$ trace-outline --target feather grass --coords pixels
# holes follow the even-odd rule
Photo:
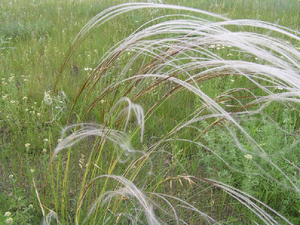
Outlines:
[[[63,130],[62,140],[54,151],[50,164],[61,150],[70,147],[91,135],[110,140],[121,149],[116,160],[120,161],[121,155],[129,156],[136,152],[142,153],[142,157],[132,157],[131,162],[120,176],[114,175],[116,161],[112,162],[108,174],[98,176],[93,172],[90,181],[81,193],[75,216],[77,225],[81,222],[80,211],[84,204],[86,196],[94,200],[84,219],[85,223],[92,215],[105,221],[105,215],[109,214],[118,218],[125,215],[135,224],[144,223],[139,214],[142,210],[148,224],[167,224],[164,219],[156,215],[153,205],[160,205],[155,203],[154,196],[164,200],[164,206],[172,208],[168,212],[163,210],[165,217],[170,211],[176,223],[188,224],[178,215],[177,210],[167,198],[179,201],[182,208],[200,213],[207,223],[215,223],[214,219],[179,197],[155,192],[160,184],[179,178],[161,178],[159,182],[149,188],[150,192],[137,187],[139,176],[149,163],[154,163],[153,155],[163,152],[164,147],[184,143],[205,148],[227,165],[243,174],[244,172],[232,165],[211,147],[213,143],[201,143],[202,137],[218,126],[235,144],[241,155],[248,154],[253,155],[252,163],[262,174],[254,174],[273,181],[299,195],[299,188],[282,168],[274,162],[269,154],[253,137],[244,126],[243,119],[267,114],[266,109],[275,102],[280,102],[284,105],[298,104],[300,93],[300,52],[291,44],[300,42],[299,32],[271,23],[253,20],[231,20],[222,16],[196,9],[180,6],[149,3],[128,3],[112,7],[99,13],[86,24],[75,38],[66,56],[56,81],[57,85],[67,62],[78,47],[93,31],[114,18],[126,13],[146,9],[162,9],[174,12],[173,14],[160,16],[139,27],[129,36],[112,47],[99,61],[78,92],[71,111],[80,103],[79,98],[82,94],[86,100],[93,100],[85,109],[83,119],[93,112],[103,99],[107,100],[103,125],[89,124],[70,125]],[[286,223],[291,224],[286,218],[263,202],[236,188],[212,179],[201,179],[194,176],[185,176],[180,179],[185,179],[192,185],[197,180],[221,189],[243,204],[257,216],[258,221],[267,224],[280,224],[273,215]],[[177,95],[188,93],[193,98],[194,106],[184,105],[187,115],[178,114],[178,118],[174,118],[176,123],[162,134],[157,127],[147,135],[147,122],[157,123],[157,113],[165,105],[175,107]],[[135,198],[139,204],[128,206],[135,209],[135,214],[129,216],[127,208],[122,208],[121,200],[112,201],[113,197],[125,195]],[[211,91],[208,86],[213,82],[225,82],[231,79],[235,79],[234,87]],[[144,151],[134,149],[131,144],[138,132],[140,135],[140,141],[146,146]],[[90,189],[95,186],[95,181],[107,178],[98,194],[88,194]],[[244,60],[232,59],[228,52],[220,49],[231,49],[230,54],[244,55]],[[108,190],[107,179],[113,179],[118,183],[113,190]],[[135,113],[138,127],[130,119],[131,110]],[[270,170],[276,170],[280,175],[280,180],[271,174]],[[188,138],[181,138],[190,131],[197,135]],[[109,202],[105,212],[98,207]],[[201,125],[204,120],[210,124],[205,129]],[[159,168],[153,168],[153,172],[160,175]],[[129,135],[129,126],[133,128],[134,132]],[[263,168],[263,163],[267,163],[269,170]],[[163,135],[153,142],[155,135]],[[122,102],[128,105],[124,108],[120,106]],[[246,149],[244,143],[248,143],[251,147]],[[69,135],[66,135],[70,130],[75,131]],[[146,134],[147,142],[142,141]],[[143,105],[147,106],[147,110],[143,109]],[[126,111],[128,116],[122,117]],[[260,33],[252,32],[259,29]],[[98,89],[97,95],[92,94]],[[254,59],[250,62],[247,58]],[[163,113],[158,116],[164,117]],[[100,212],[104,213],[101,217]]]

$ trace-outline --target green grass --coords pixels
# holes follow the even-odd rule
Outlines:
[[[259,51],[241,51],[239,43],[226,44],[232,39],[213,42],[208,41],[204,44],[172,55],[168,48],[175,50],[183,45],[174,39],[161,45],[151,41],[175,38],[177,34],[164,33],[144,38],[148,44],[137,41],[117,50],[122,41],[140,26],[154,18],[172,13],[186,13],[191,16],[199,16],[199,13],[172,9],[151,10],[143,9],[125,13],[111,19],[96,29],[88,26],[88,32],[73,42],[80,29],[93,17],[103,10],[124,1],[53,1],[41,2],[32,0],[19,2],[13,1],[0,3],[0,71],[1,77],[0,92],[0,161],[1,182],[0,189],[0,224],[12,217],[14,224],[40,224],[43,219],[45,223],[56,224],[56,219],[63,224],[128,224],[174,224],[178,217],[178,223],[199,224],[215,221],[221,224],[269,224],[267,215],[245,207],[243,203],[250,205],[254,202],[281,224],[287,223],[280,215],[284,216],[292,224],[300,224],[299,189],[299,118],[298,94],[292,91],[297,90],[299,71],[299,52],[280,58],[285,50],[297,51],[300,46],[299,40],[280,33],[262,28],[234,25],[223,25],[231,31],[255,32],[274,37],[276,41],[283,39],[282,46],[276,53],[274,46],[260,45],[273,53],[274,59],[269,55],[254,55]],[[164,3],[188,6],[224,15],[233,19],[258,19],[298,30],[300,2],[271,0],[247,1],[231,0],[221,2],[216,0],[186,1],[165,0]],[[224,70],[209,65],[183,66],[192,64],[197,57],[204,61],[212,57],[258,64],[286,70],[294,74],[290,81],[277,71],[272,74],[249,66],[243,72],[250,76],[257,75],[253,79],[259,86],[230,66]],[[174,15],[150,22],[148,26],[173,19],[188,19],[188,16]],[[254,104],[248,104],[262,96],[271,97],[278,93],[278,102],[271,98]],[[201,18],[216,22],[223,19],[201,14]],[[203,91],[208,97],[200,97],[193,88]],[[192,81],[187,79],[199,73],[203,74]],[[207,103],[210,97],[217,105]],[[157,59],[154,54],[161,54],[162,60]],[[292,97],[284,96],[289,92],[293,92]],[[8,218],[4,216],[5,212],[12,213]],[[271,95],[260,87],[265,86]],[[237,194],[240,190],[246,199]],[[250,153],[252,160],[245,158]],[[250,201],[248,194],[255,198]],[[222,109],[229,114],[224,116]]]

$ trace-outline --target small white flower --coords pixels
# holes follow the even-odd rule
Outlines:
[[[28,207],[31,209],[33,209],[33,204],[30,204]]]
[[[45,142],[46,142],[50,141],[47,139],[42,140]]]
[[[14,104],[16,102],[13,100],[11,100],[10,103]]]
[[[37,113],[37,116],[40,117],[41,113]]]
[[[23,99],[24,100],[28,99],[28,97],[26,96],[24,96]]]
[[[14,175],[13,177],[13,174],[10,174],[9,177],[9,179],[13,179]]]
[[[252,155],[248,154],[247,154],[243,156],[245,157],[245,158],[249,160],[252,160]]]
[[[44,153],[46,153],[47,151],[44,147],[42,151]]]
[[[11,82],[13,80],[14,76],[12,76],[8,78],[8,81]]]
[[[57,141],[58,143],[62,141],[62,139],[58,139]]]
[[[7,217],[8,217],[12,214],[9,212],[5,212],[4,216]]]
[[[52,100],[51,96],[49,92],[44,92],[44,100],[43,100],[46,105],[51,105],[52,104]]]
[[[7,224],[12,224],[13,223],[13,219],[12,218],[8,218],[5,222]]]
[[[26,143],[25,146],[25,148],[29,148],[31,144],[30,143]]]
[[[3,100],[7,98],[8,96],[8,94],[7,94],[3,96],[2,97]]]
[[[34,173],[34,169],[30,169],[30,172],[33,173]]]

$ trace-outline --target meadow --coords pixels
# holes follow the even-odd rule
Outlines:
[[[262,0],[170,0],[134,1],[117,0],[21,1],[0,1],[0,177],[0,224],[300,224],[300,152],[299,148],[300,44],[300,1]]]

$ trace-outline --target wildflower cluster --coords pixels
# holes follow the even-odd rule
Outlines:
[[[4,217],[5,217],[10,217],[5,220],[5,223],[8,224],[12,224],[13,222],[13,220],[10,216],[11,216],[11,214],[8,210],[8,212],[5,212]]]

